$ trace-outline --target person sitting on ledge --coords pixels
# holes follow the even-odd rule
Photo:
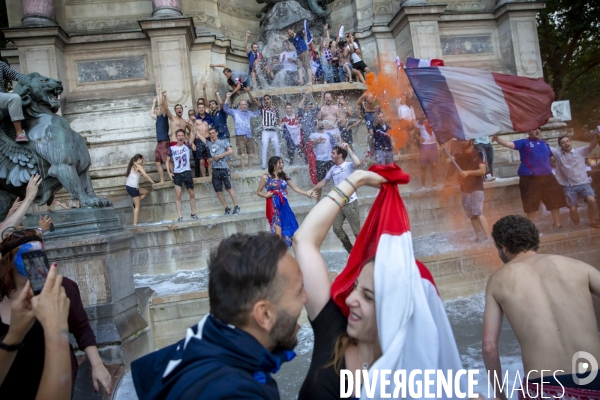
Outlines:
[[[511,215],[502,218],[493,225],[492,234],[499,256],[505,264],[495,271],[488,281],[485,293],[485,307],[483,319],[483,335],[482,350],[484,362],[495,391],[492,397],[506,399],[506,394],[498,387],[503,375],[498,346],[505,314],[520,344],[524,371],[522,387],[525,391],[519,393],[519,398],[600,399],[600,375],[597,370],[597,363],[588,363],[587,373],[576,369],[576,361],[582,358],[600,360],[600,340],[594,308],[592,294],[600,295],[600,271],[584,262],[562,256],[537,253],[540,244],[539,233],[535,225],[523,216]],[[589,378],[588,382],[581,385],[583,379]]]
[[[297,322],[307,298],[303,283],[303,277],[297,261],[287,250],[287,244],[278,236],[263,231],[255,235],[235,234],[221,242],[216,250],[212,251],[208,264],[209,274],[209,296],[210,312],[197,324],[187,330],[186,337],[177,343],[140,358],[132,363],[132,377],[138,397],[146,400],[171,399],[255,399],[278,400],[280,396],[277,383],[271,375],[278,371],[282,363],[289,361],[296,355],[293,351],[298,341],[297,334],[300,327]]]
[[[246,73],[238,71],[235,71],[229,68],[224,64],[210,64],[210,68],[214,68],[218,67],[223,68],[223,73],[227,80],[228,85],[232,88],[232,96],[239,92],[243,89],[252,87],[250,76]]]
[[[9,115],[14,126],[17,135],[15,140],[18,142],[29,142],[25,131],[22,128],[21,122],[25,119],[23,115],[22,102],[20,95],[13,93],[5,93],[4,80],[17,81],[22,74],[17,72],[4,62],[0,61],[0,110],[3,114],[4,117]]]

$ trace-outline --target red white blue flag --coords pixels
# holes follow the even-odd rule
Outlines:
[[[504,132],[523,132],[538,128],[546,123],[552,117],[551,105],[555,97],[552,88],[541,78],[535,79],[472,69],[453,67],[428,67],[405,70],[416,95],[439,141],[443,143],[451,139],[468,140]]]
[[[407,59],[406,66],[407,69],[412,68],[420,68],[434,66],[444,66],[444,61],[440,59],[420,59],[408,57]]]

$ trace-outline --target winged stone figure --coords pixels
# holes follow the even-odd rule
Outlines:
[[[89,175],[91,160],[84,138],[72,129],[66,119],[56,114],[60,107],[60,95],[63,90],[62,82],[36,73],[20,76],[12,93],[21,95],[24,118],[23,124],[30,142],[18,143],[14,140],[16,135],[9,117],[2,114],[2,129],[0,129],[0,218],[6,214],[14,197],[24,197],[26,185],[32,175],[39,173],[43,179],[35,201],[42,205],[52,205],[55,194],[64,187],[73,199],[79,200],[82,207],[108,207],[113,205],[108,199],[96,196]]]

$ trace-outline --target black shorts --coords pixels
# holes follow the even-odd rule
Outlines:
[[[333,165],[333,161],[321,161],[317,160],[316,163],[316,167],[317,179],[319,182],[323,180]]]
[[[544,176],[520,176],[519,185],[524,212],[529,213],[534,212],[538,210],[540,201],[544,204],[547,210],[555,210],[563,207],[567,207],[566,199],[562,188],[556,179],[554,175],[546,175]]]
[[[353,143],[352,131],[351,129],[343,128],[339,128],[342,141],[346,143],[351,144]]]
[[[180,173],[174,173],[173,176],[173,182],[175,186],[177,186],[182,187],[184,184],[187,189],[192,189],[194,188],[193,179],[192,175],[191,170],[187,170]]]
[[[352,68],[355,69],[362,71],[360,72],[365,72],[365,69],[368,68],[366,64],[361,59],[361,61],[354,63],[352,63]]]
[[[139,197],[140,195],[139,189],[138,188],[134,188],[129,186],[126,186],[126,190],[129,195],[133,198],[135,197]]]
[[[213,169],[212,180],[213,187],[216,192],[222,192],[224,186],[226,190],[231,190],[231,184],[230,173],[229,169],[223,168]]]
[[[200,139],[196,139],[194,142],[195,146],[196,146],[196,150],[194,154],[194,158],[200,160],[205,158],[210,159],[211,155],[210,151],[206,145]]]

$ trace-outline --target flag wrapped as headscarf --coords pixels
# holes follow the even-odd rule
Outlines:
[[[439,369],[457,371],[463,368],[461,360],[447,316],[433,278],[427,267],[414,258],[408,213],[396,185],[409,183],[410,177],[395,164],[370,166],[369,170],[377,173],[386,179],[372,207],[351,253],[346,267],[333,283],[331,290],[332,298],[345,315],[349,315],[349,309],[345,302],[366,260],[375,257],[374,282],[377,325],[382,355],[369,369],[369,375],[372,380],[374,370],[406,370],[408,375],[413,370]],[[380,388],[376,387],[371,398],[380,398]],[[365,385],[363,385],[361,398],[366,398]],[[462,390],[467,387],[464,379],[461,383]],[[375,386],[379,386],[378,378]]]

